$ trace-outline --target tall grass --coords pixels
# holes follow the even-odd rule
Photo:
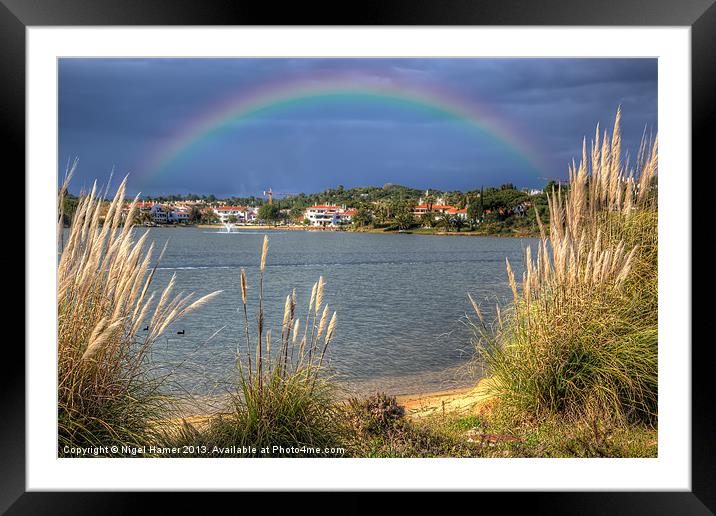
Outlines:
[[[209,420],[208,427],[200,431],[185,423],[178,441],[195,444],[201,442],[210,447],[254,447],[256,452],[243,452],[238,455],[262,455],[262,448],[302,446],[331,447],[340,442],[342,428],[330,380],[323,375],[325,354],[334,334],[338,316],[323,301],[325,283],[322,277],[313,285],[303,326],[300,321],[295,289],[286,296],[279,339],[272,339],[271,330],[265,328],[264,277],[268,246],[268,237],[264,236],[259,269],[258,302],[255,335],[250,331],[248,294],[249,290],[245,270],[241,271],[242,310],[245,328],[241,343],[237,348],[237,364],[240,378],[238,387],[230,396],[230,412]]]
[[[147,357],[152,345],[172,322],[207,302],[220,292],[215,292],[192,301],[193,295],[173,294],[175,282],[174,276],[155,302],[155,293],[149,291],[157,268],[150,268],[154,245],[146,246],[148,231],[135,240],[132,223],[124,222],[122,211],[126,186],[125,177],[108,206],[94,184],[89,194],[82,195],[65,239],[59,239],[62,243],[57,272],[58,338],[58,414],[60,454],[65,446],[96,446],[112,444],[145,444],[152,434],[152,421],[161,417],[167,400],[157,392],[157,382],[149,379]],[[76,165],[76,161],[68,171],[59,195],[60,208]],[[136,197],[131,204],[126,220],[131,222],[136,208]],[[64,234],[61,211],[58,220],[58,238]]]
[[[477,336],[478,352],[495,380],[493,386],[502,406],[517,414],[534,416],[559,415],[580,418],[597,415],[621,422],[637,421],[654,423],[657,415],[657,157],[657,141],[643,139],[633,169],[621,157],[620,111],[617,112],[612,135],[605,132],[600,138],[599,127],[589,149],[584,141],[581,162],[569,166],[569,184],[552,192],[549,201],[549,235],[540,222],[541,241],[536,250],[526,248],[523,277],[517,280],[508,259],[505,266],[514,301],[508,310],[498,310],[498,322],[488,326],[474,300],[470,297],[476,316],[471,321]]]

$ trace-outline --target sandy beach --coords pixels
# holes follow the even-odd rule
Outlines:
[[[480,412],[487,409],[491,403],[492,396],[490,392],[491,378],[481,379],[476,386],[472,387],[455,389],[411,395],[397,396],[398,404],[405,408],[407,416],[414,419],[425,417],[437,413],[461,412],[460,413]]]

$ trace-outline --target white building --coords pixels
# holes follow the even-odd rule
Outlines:
[[[148,201],[139,201],[136,205],[137,209],[139,213],[150,213],[152,208],[156,203]],[[127,203],[127,208],[129,207],[130,203]]]
[[[429,201],[430,195],[430,191],[426,189],[424,197],[420,197],[418,201],[418,205],[427,204]],[[444,197],[438,197],[433,199],[430,203],[437,206],[442,205],[447,205],[446,201]]]
[[[350,224],[357,210],[349,208],[330,205],[315,205],[305,209],[304,216],[308,220],[310,225],[318,227],[333,226],[337,226],[343,224]]]
[[[419,222],[423,215],[428,214],[432,214],[435,221],[440,220],[447,215],[451,217],[456,216],[465,221],[467,220],[467,208],[459,209],[455,206],[443,204],[437,204],[423,203],[418,205],[414,208],[413,215]]]
[[[258,208],[256,207],[247,207],[246,210],[245,214],[244,219],[245,222],[249,222],[253,221],[257,218],[258,214]]]
[[[231,217],[235,217],[237,221],[245,222],[247,219],[247,215],[249,212],[249,208],[240,206],[219,206],[218,208],[214,208],[215,215],[219,218],[221,223],[227,223],[230,216]]]
[[[418,218],[427,213],[432,213],[439,219],[442,215],[450,210],[456,209],[451,205],[441,204],[435,203],[421,203],[416,205],[413,212],[414,217]]]
[[[155,223],[162,224],[166,224],[169,220],[169,210],[165,208],[159,204],[154,204],[149,212],[152,220]]]
[[[451,216],[456,216],[463,220],[467,221],[467,210],[466,208],[460,209],[453,207],[449,209],[448,209],[446,213],[447,213]]]
[[[177,208],[169,211],[168,218],[168,222],[183,222],[185,223],[189,221],[191,213],[191,210],[187,208]]]
[[[189,222],[191,214],[191,209],[184,207],[174,207],[149,201],[137,202],[135,215],[140,214],[147,214],[152,222],[157,224],[161,224],[181,222]],[[126,203],[123,207],[123,216],[127,216],[131,203]]]

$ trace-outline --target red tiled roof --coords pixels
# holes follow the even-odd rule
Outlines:
[[[336,210],[340,207],[336,205],[315,205],[307,208],[308,209],[327,209]]]
[[[449,205],[432,204],[432,210],[446,210],[455,209],[455,207],[450,205]],[[414,208],[416,209],[428,209],[429,207],[430,206],[426,203],[422,204],[418,205]]]
[[[217,211],[244,211],[248,208],[240,206],[239,206],[221,206],[217,208]]]

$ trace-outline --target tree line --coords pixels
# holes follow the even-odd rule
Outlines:
[[[220,204],[258,207],[257,220],[264,222],[294,221],[306,223],[303,216],[307,207],[320,204],[346,206],[356,210],[353,220],[353,226],[367,228],[382,228],[388,230],[406,230],[418,227],[460,231],[464,228],[473,230],[479,226],[488,232],[498,233],[516,230],[537,231],[535,210],[545,222],[548,209],[546,193],[559,186],[552,181],[538,194],[531,194],[509,183],[494,187],[483,187],[465,192],[432,190],[427,191],[389,183],[381,187],[371,186],[346,189],[342,185],[319,192],[308,194],[303,193],[286,198],[274,199],[272,204],[268,204],[266,199],[257,196],[219,198],[212,194],[205,195],[189,194],[185,195],[145,196],[145,201],[162,203],[188,201],[201,201],[191,208],[189,223],[218,223],[216,215],[202,208]],[[465,217],[454,214],[443,214],[436,210],[416,217],[414,211],[419,201],[434,205],[438,200],[459,209],[466,209]],[[64,216],[67,223],[76,208],[77,198],[68,194],[64,199]],[[150,222],[149,214],[143,213],[138,215],[138,224]]]

